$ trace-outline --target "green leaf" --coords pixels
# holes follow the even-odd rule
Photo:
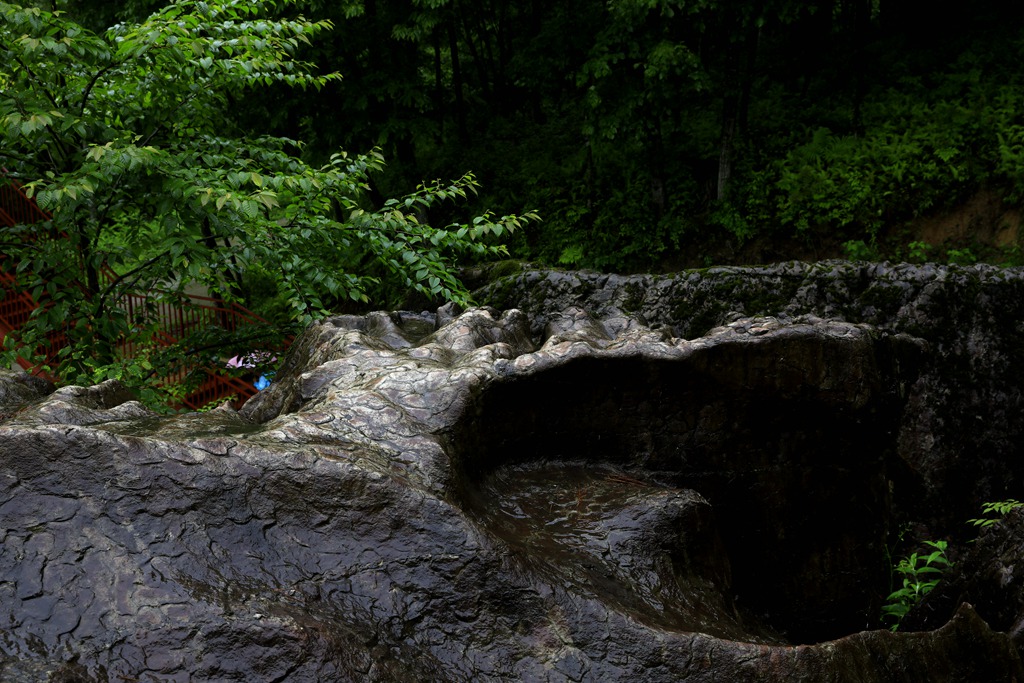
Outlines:
[[[319,86],[338,77],[334,73],[320,78],[292,58],[294,48],[330,25],[298,19],[281,21],[268,3],[170,3],[142,22],[121,24],[98,36],[57,14],[9,5],[0,21],[1,44],[37,68],[38,85],[10,68],[0,67],[0,115],[5,155],[32,160],[39,179],[25,188],[69,238],[9,248],[18,276],[34,288],[32,272],[55,272],[43,289],[61,308],[40,309],[32,321],[34,340],[61,329],[69,335],[68,351],[53,360],[63,378],[119,376],[128,379],[170,370],[152,355],[132,359],[103,357],[102,347],[115,347],[123,338],[141,348],[170,331],[155,329],[154,315],[134,320],[81,286],[81,264],[114,269],[133,290],[113,293],[156,304],[153,295],[169,284],[196,280],[214,286],[253,276],[261,268],[287,319],[304,321],[343,291],[355,301],[386,303],[386,294],[411,282],[452,299],[466,296],[455,278],[455,256],[476,249],[468,230],[439,231],[419,223],[412,208],[464,196],[475,185],[471,175],[450,183],[427,184],[400,199],[386,200],[389,212],[364,212],[370,174],[384,168],[379,149],[362,156],[337,152],[325,168],[312,168],[301,158],[301,143],[248,131],[235,137],[222,125],[237,94],[266,82]],[[386,268],[386,282],[365,277],[369,256]],[[3,24],[14,15],[21,24]]]

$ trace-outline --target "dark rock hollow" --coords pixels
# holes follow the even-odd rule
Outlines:
[[[914,633],[892,633],[878,626],[878,611],[889,587],[887,545],[904,519],[952,537],[952,519],[996,485],[1019,486],[1017,359],[1011,335],[1019,324],[1020,275],[1015,271],[796,266],[726,270],[661,279],[532,272],[498,282],[481,294],[506,308],[336,317],[308,329],[292,347],[278,382],[236,413],[228,408],[168,418],[150,414],[115,383],[54,390],[0,374],[6,421],[0,424],[0,681],[373,681],[588,680],[693,681],[1003,681],[1024,676],[1012,628],[1017,602],[988,617],[999,598],[963,588]],[[864,314],[863,291],[893,289],[893,301]],[[981,464],[953,448],[975,443],[996,450]],[[973,413],[996,396],[1006,399],[978,421]],[[718,305],[696,298],[721,282]],[[999,557],[1010,563],[1021,551],[1002,544]],[[962,302],[961,284],[985,296]],[[953,376],[939,372],[952,358]]]

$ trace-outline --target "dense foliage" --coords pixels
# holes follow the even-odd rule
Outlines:
[[[482,181],[486,205],[514,209],[521,204],[540,210],[545,220],[517,234],[510,245],[516,255],[549,263],[617,270],[646,269],[712,260],[777,257],[837,252],[844,242],[861,243],[864,255],[895,255],[885,247],[907,222],[954,206],[984,190],[1014,209],[1024,197],[1021,50],[1022,11],[1007,3],[893,2],[886,0],[643,0],[534,2],[441,0],[305,0],[309,12],[337,22],[337,40],[315,44],[306,57],[347,77],[298,102],[285,92],[246,105],[252,120],[272,120],[281,132],[323,142],[319,148],[381,146],[394,162],[374,183],[384,195],[419,177],[443,176],[471,167]]]
[[[1023,77],[1017,68],[1024,43],[1024,15],[1007,3],[891,2],[884,0],[642,0],[537,2],[441,0],[300,0],[298,8],[334,23],[332,39],[302,46],[302,56],[323,72],[345,76],[299,98],[281,85],[235,100],[236,120],[244,127],[271,125],[279,135],[309,141],[306,158],[322,164],[329,149],[382,149],[390,165],[369,180],[377,204],[425,178],[458,176],[472,168],[484,188],[477,205],[507,212],[536,207],[546,219],[516,234],[509,245],[514,255],[550,263],[622,271],[718,261],[835,254],[845,242],[851,255],[946,258],[970,251],[970,240],[924,249],[907,248],[915,237],[902,229],[915,219],[950,209],[983,192],[1015,210],[1024,198]],[[118,18],[140,18],[161,0],[133,0],[116,8],[91,0],[56,0],[99,28]]]
[[[886,0],[647,0],[520,2],[509,0],[293,0],[282,3],[38,0],[31,10],[4,4],[0,163],[18,174],[54,214],[54,231],[73,240],[5,240],[19,249],[25,277],[85,272],[86,312],[71,316],[58,293],[39,315],[53,325],[73,319],[85,347],[108,348],[97,358],[76,360],[76,368],[110,363],[110,342],[126,332],[116,301],[130,289],[179,291],[189,281],[201,282],[226,300],[241,299],[280,320],[304,319],[348,301],[392,305],[412,289],[426,297],[464,299],[455,269],[460,262],[503,253],[488,235],[507,240],[512,255],[550,264],[624,271],[811,256],[952,260],[1020,259],[1013,241],[1002,252],[984,254],[969,234],[947,244],[929,243],[911,229],[915,221],[983,196],[1012,211],[1024,200],[1024,78],[1017,67],[1024,44],[1022,12],[1009,3],[893,2]],[[493,208],[501,214],[536,208],[546,220],[521,226],[521,219],[459,218]]]
[[[174,2],[137,23],[120,23],[96,34],[61,14],[0,2],[0,161],[53,217],[52,223],[0,231],[7,263],[16,266],[22,286],[40,303],[31,325],[6,337],[4,362],[34,353],[56,330],[66,335],[56,371],[64,381],[95,381],[110,376],[138,378],[171,371],[165,354],[157,367],[144,351],[127,360],[118,348],[157,349],[162,324],[160,302],[180,300],[186,287],[202,286],[223,302],[244,297],[256,279],[289,311],[283,318],[303,323],[346,300],[367,302],[391,288],[417,291],[426,297],[464,301],[467,295],[453,269],[460,254],[477,259],[506,252],[485,237],[502,235],[521,224],[515,215],[493,220],[487,215],[437,228],[425,219],[435,206],[462,200],[478,186],[471,174],[449,183],[430,182],[399,198],[372,202],[366,198],[371,174],[383,169],[383,157],[377,149],[365,154],[329,153],[312,165],[300,156],[301,144],[288,138],[253,134],[233,123],[230,113],[239,98],[272,84],[316,90],[341,78],[337,73],[317,74],[310,64],[296,58],[297,49],[331,27],[331,22],[270,16],[271,2]],[[144,311],[130,314],[125,302],[140,291],[148,296]]]

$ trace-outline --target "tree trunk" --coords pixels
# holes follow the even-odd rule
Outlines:
[[[441,47],[441,31],[439,27],[435,27],[433,31],[434,69],[435,85],[434,100],[435,112],[437,123],[437,141],[440,142],[444,140],[445,120],[443,69]]]
[[[216,315],[218,324],[225,329],[230,329],[230,317],[226,312],[227,305],[219,291],[214,291],[209,293],[217,308]],[[200,226],[204,245],[213,252],[217,252],[220,248],[210,226],[208,217],[204,217]],[[237,283],[227,281],[228,288],[237,287]],[[181,286],[185,286],[184,281]]]
[[[460,62],[457,31],[454,18],[450,17],[447,26],[451,58],[456,126],[459,140],[463,142],[468,141],[469,137],[466,122],[464,95],[463,76]]]
[[[666,212],[665,171],[664,157],[665,158],[663,139],[660,124],[656,122],[647,126],[646,143],[648,155],[648,170],[650,174],[650,205],[656,220],[660,220]]]
[[[852,19],[853,29],[853,61],[857,66],[854,70],[854,80],[853,109],[851,125],[856,135],[863,135],[864,129],[862,114],[862,105],[866,95],[866,84],[864,63],[866,59],[868,34],[871,22],[871,9],[870,0],[857,0],[852,10],[854,15]]]
[[[723,105],[723,120],[720,144],[716,195],[716,199],[721,200],[725,198],[732,173],[735,157],[735,149],[737,136],[742,139],[746,132],[756,66],[760,30],[754,20],[747,28],[744,40],[745,50],[744,60],[735,70],[739,88],[727,93]]]
[[[720,147],[717,181],[716,199],[721,201],[725,197],[729,180],[731,176],[732,168],[733,139],[735,134],[736,120],[733,113],[728,110],[724,117]],[[733,103],[727,103],[726,108],[730,111],[734,108]]]
[[[467,14],[464,10],[462,13],[462,21],[465,34],[465,42],[476,70],[481,94],[485,99],[489,99],[488,95],[491,90],[491,83],[492,79],[487,72],[487,64],[489,60],[484,59],[473,38],[474,31]],[[487,40],[487,36],[485,32],[485,28],[481,28],[481,30],[477,32],[480,40],[483,44],[484,49],[488,49]]]

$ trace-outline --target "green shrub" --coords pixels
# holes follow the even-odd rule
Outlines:
[[[1016,508],[1024,507],[1024,503],[1018,501],[1013,499],[1003,501],[984,503],[982,509],[984,515],[999,515],[997,516],[986,516],[979,518],[969,519],[967,523],[980,527],[988,527],[1000,521],[1007,513]]]
[[[896,631],[905,615],[927,594],[936,586],[944,571],[952,566],[945,554],[947,547],[947,541],[925,541],[925,545],[935,549],[927,555],[915,553],[902,559],[894,568],[894,573],[902,575],[902,587],[887,596],[887,604],[882,608],[883,618],[889,617],[895,620],[890,629]]]
[[[870,245],[863,240],[850,240],[845,242],[842,246],[847,259],[857,261],[870,261],[877,260],[879,255],[876,246],[873,241]]]

